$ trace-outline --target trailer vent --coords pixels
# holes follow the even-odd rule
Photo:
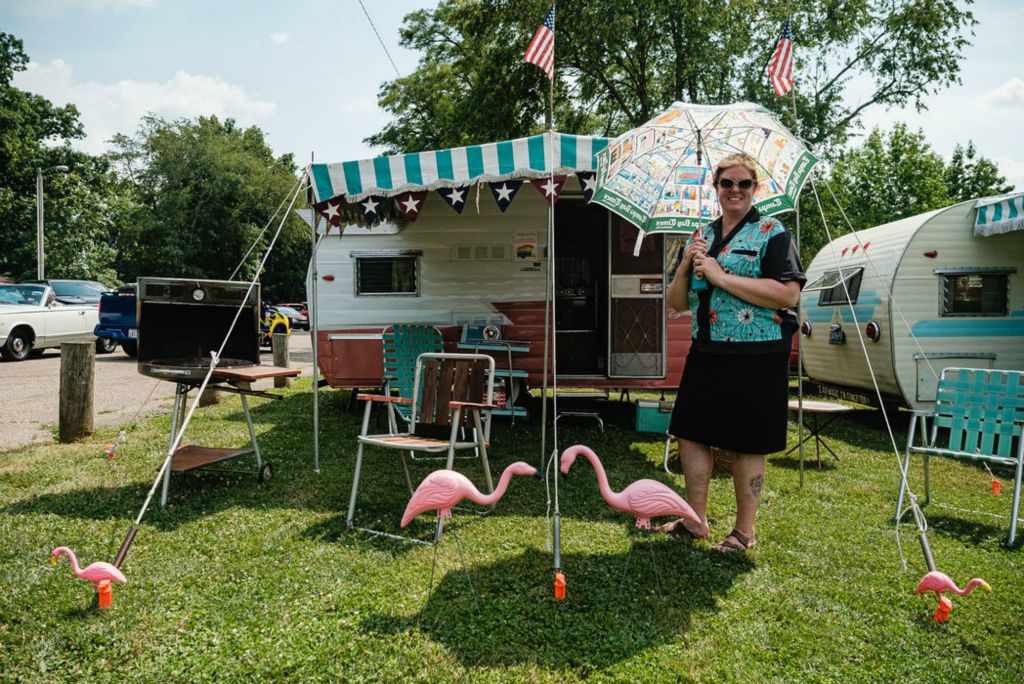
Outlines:
[[[452,259],[456,261],[504,261],[508,259],[508,251],[505,245],[460,245],[452,248]]]

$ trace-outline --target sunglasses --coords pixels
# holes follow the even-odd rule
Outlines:
[[[743,190],[747,190],[753,187],[755,183],[752,179],[743,179],[736,181],[726,178],[720,178],[718,181],[718,185],[722,188],[729,190],[735,185]]]

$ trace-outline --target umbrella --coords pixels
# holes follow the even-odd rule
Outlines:
[[[645,232],[691,232],[720,215],[716,191],[712,185],[714,168],[724,157],[741,152],[753,157],[758,167],[758,184],[753,204],[762,215],[771,215],[791,210],[817,159],[798,138],[784,127],[773,113],[756,104],[702,105],[676,102],[664,112],[645,124],[618,137],[597,155],[598,169],[593,201],[620,215]]]

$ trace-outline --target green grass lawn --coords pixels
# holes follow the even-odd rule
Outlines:
[[[52,568],[47,556],[58,544],[73,547],[83,564],[113,558],[152,481],[166,445],[169,419],[153,418],[134,427],[114,460],[105,458],[102,446],[117,435],[109,428],[82,444],[35,446],[0,455],[0,680],[9,681],[464,681],[737,681],[1024,682],[1024,550],[1004,548],[1010,503],[1008,471],[1000,498],[992,495],[984,468],[938,460],[931,471],[935,501],[926,508],[938,567],[962,584],[975,575],[987,579],[995,590],[956,598],[949,624],[932,621],[935,599],[912,594],[926,569],[912,527],[903,527],[902,542],[909,569],[901,573],[892,516],[899,471],[877,410],[857,410],[831,426],[828,435],[842,462],[809,463],[801,489],[796,458],[770,458],[755,550],[745,557],[722,557],[705,544],[637,534],[631,520],[602,503],[590,465],[580,460],[561,485],[563,567],[568,580],[568,601],[554,602],[545,517],[547,495],[543,481],[517,477],[492,516],[456,511],[456,521],[481,609],[475,610],[453,537],[446,533],[439,550],[435,596],[425,605],[433,549],[351,532],[345,521],[360,414],[346,411],[348,392],[321,392],[322,472],[312,472],[310,384],[308,380],[285,392],[283,401],[254,400],[254,418],[262,449],[276,465],[273,481],[258,486],[254,474],[197,473],[174,478],[168,508],[153,505],[123,566],[130,583],[115,587],[113,608],[97,611],[92,586],[73,577],[65,559]],[[560,423],[560,445],[588,444],[602,457],[615,490],[643,476],[659,479],[683,491],[682,478],[661,471],[661,441],[632,431],[633,405],[612,400],[598,404],[607,429],[582,419]],[[366,456],[358,523],[396,530],[407,497],[396,455],[372,450]],[[186,443],[235,447],[248,439],[237,396],[224,396],[220,405],[197,410]],[[514,460],[540,461],[539,420],[496,421],[490,454],[495,472]],[[713,480],[710,507],[713,540],[729,532],[733,514],[732,481],[724,474]],[[409,533],[429,539],[432,520],[422,515]],[[466,460],[459,465],[475,482],[483,481],[478,465]],[[413,464],[416,482],[441,464]],[[922,491],[920,463],[914,464],[911,482]],[[896,440],[905,440],[906,416],[900,416]]]

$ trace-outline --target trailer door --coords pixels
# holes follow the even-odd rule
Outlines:
[[[611,219],[609,254],[609,378],[663,378],[665,374],[665,359],[666,337],[665,325],[663,236],[659,234],[645,236],[639,256],[633,256],[638,229],[620,217],[610,213]]]

